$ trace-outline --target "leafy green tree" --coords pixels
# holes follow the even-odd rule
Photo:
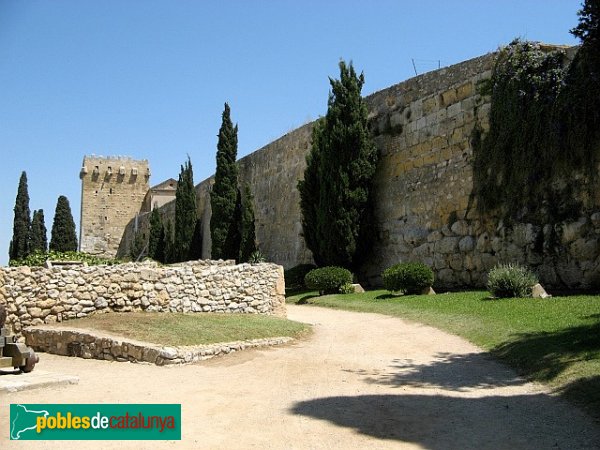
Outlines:
[[[253,197],[248,184],[245,184],[242,199],[241,246],[239,260],[241,262],[248,262],[250,257],[257,249],[255,230],[255,217],[253,205]]]
[[[184,261],[189,259],[189,254],[197,219],[196,196],[193,180],[193,171],[191,162],[189,156],[187,161],[181,168],[176,192],[175,209],[175,225],[174,248],[174,255],[175,261]]]
[[[69,202],[67,197],[60,195],[57,201],[53,224],[51,232],[50,250],[61,252],[73,251],[77,251],[77,242],[75,225],[72,214]]]
[[[43,209],[38,209],[40,210],[34,211],[31,225],[30,242],[30,251],[33,252],[37,251],[42,252],[46,252],[48,247],[47,236],[47,230],[45,225],[44,214]]]
[[[161,244],[161,240],[162,238],[163,250],[163,254],[162,258],[164,258],[164,231],[160,214],[157,208],[154,208],[151,213],[149,221],[150,227],[148,246],[148,256],[156,261],[160,261],[159,257],[159,252]]]
[[[369,133],[367,118],[367,107],[361,96],[361,90],[364,83],[364,75],[357,76],[352,64],[340,61],[340,80],[330,79],[331,89],[329,97],[327,114],[314,128],[311,153],[307,158],[307,168],[304,175],[304,180],[299,182],[303,220],[303,230],[306,242],[318,265],[334,265],[356,270],[369,247],[371,212],[372,181],[378,160],[378,153]]]
[[[9,257],[11,260],[16,259],[21,259],[27,256],[30,252],[29,240],[31,223],[30,214],[27,176],[24,170],[20,177],[14,211],[13,234],[9,249]]]
[[[222,123],[219,131],[217,148],[215,182],[210,193],[212,214],[210,224],[212,244],[211,255],[212,259],[229,258],[237,258],[239,247],[235,253],[231,254],[231,245],[235,240],[237,224],[234,220],[234,216],[238,195],[238,169],[236,164],[237,154],[237,137],[238,127],[233,125],[230,115],[230,107],[226,102],[222,116]],[[226,240],[228,245],[225,249]]]

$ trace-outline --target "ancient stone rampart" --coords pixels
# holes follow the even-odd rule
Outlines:
[[[27,326],[58,322],[87,316],[92,313],[137,311],[172,312],[205,312],[269,314],[285,316],[285,289],[282,267],[271,263],[234,265],[233,261],[197,261],[176,265],[158,266],[154,263],[132,263],[110,266],[73,267],[69,268],[15,267],[0,269],[0,303],[6,305],[8,316],[7,322],[18,335]]]
[[[373,136],[381,156],[375,179],[374,205],[375,215],[375,242],[369,258],[358,276],[376,284],[383,269],[400,261],[422,261],[434,269],[437,286],[442,288],[484,286],[488,270],[500,262],[518,262],[526,264],[539,274],[542,282],[549,287],[587,288],[600,282],[600,226],[598,220],[600,204],[593,204],[571,219],[553,223],[505,222],[499,217],[479,214],[473,183],[473,151],[471,141],[473,128],[478,124],[485,133],[489,127],[490,98],[480,94],[482,84],[491,77],[496,54],[492,53],[413,78],[366,97]],[[301,263],[312,262],[311,254],[303,241],[297,184],[303,175],[310,146],[312,123],[290,133],[238,161],[241,180],[249,184],[253,193],[259,245],[267,259],[289,268]],[[204,239],[203,257],[210,257],[210,178],[197,185],[199,217],[203,219]],[[173,217],[174,207],[167,204],[162,211],[166,217]],[[557,179],[554,183],[568,186],[569,179]],[[542,205],[530,205],[534,209]]]

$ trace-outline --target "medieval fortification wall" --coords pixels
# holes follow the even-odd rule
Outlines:
[[[487,132],[491,99],[480,94],[478,87],[491,76],[495,54],[490,54],[419,76],[366,97],[375,142],[382,154],[375,179],[375,244],[370,258],[360,274],[361,278],[377,283],[382,270],[399,261],[421,261],[433,267],[439,287],[478,286],[484,285],[486,272],[498,262],[522,262],[537,271],[547,286],[590,287],[600,274],[597,260],[600,231],[600,213],[587,212],[574,222],[543,224],[520,223],[504,224],[499,218],[481,217],[477,211],[473,185],[471,133],[477,123]],[[289,133],[239,161],[241,180],[250,184],[254,199],[257,238],[261,250],[269,260],[288,268],[313,260],[303,241],[297,183],[303,176],[306,155],[310,150],[312,123]],[[203,257],[210,257],[210,178],[197,185],[198,213],[205,225]],[[162,213],[173,218],[173,204],[164,206]],[[131,223],[123,242],[130,242],[133,236]],[[556,238],[550,249],[550,234]]]

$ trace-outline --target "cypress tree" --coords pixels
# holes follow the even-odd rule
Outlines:
[[[161,261],[158,257],[158,253],[161,241],[161,234],[164,246],[164,232],[161,218],[160,214],[156,208],[154,208],[151,213],[149,221],[150,225],[149,239],[148,246],[148,256],[156,261]]]
[[[232,217],[230,218],[231,222],[228,229],[228,233],[222,247],[222,253],[221,258],[226,259],[233,259],[239,262],[240,254],[240,249],[242,241],[242,206],[241,193],[239,189],[237,189],[236,200]]]
[[[230,107],[226,102],[222,116],[222,123],[219,131],[217,147],[215,181],[211,193],[211,207],[212,213],[210,225],[212,244],[211,255],[212,259],[229,258],[237,258],[237,250],[232,256],[224,247],[227,239],[229,248],[235,235],[235,230],[238,226],[234,220],[234,216],[238,194],[238,169],[236,164],[237,154],[237,138],[238,126],[234,127],[230,117]]]
[[[50,250],[61,252],[73,251],[77,251],[77,242],[75,226],[69,202],[67,197],[61,195],[58,199],[55,212],[53,224],[51,232]]]
[[[130,252],[130,257],[132,261],[139,261],[146,247],[146,238],[145,234],[140,231],[136,231],[134,239],[131,244],[129,254]]]
[[[9,257],[11,260],[24,258],[29,254],[30,250],[29,242],[31,225],[27,177],[26,173],[24,170],[20,177],[14,211],[13,234],[9,249]]]
[[[44,213],[42,209],[34,211],[31,225],[30,250],[32,252],[38,251],[41,252],[46,252],[48,244],[47,241],[47,230],[45,226]]]
[[[189,259],[189,254],[197,218],[196,201],[196,195],[193,180],[193,173],[191,161],[188,156],[187,162],[181,168],[176,192],[175,209],[175,226],[174,249],[174,255],[175,261],[184,261]]]
[[[197,218],[190,248],[189,257],[190,260],[197,260],[202,258],[202,244],[203,236],[202,227],[202,223],[200,219]]]
[[[175,253],[173,237],[173,229],[171,221],[167,220],[164,230],[164,263],[171,263],[176,262],[175,257]]]
[[[335,265],[357,270],[368,244],[369,234],[368,226],[372,213],[370,207],[372,184],[378,158],[378,153],[369,133],[367,119],[367,107],[361,96],[361,90],[364,83],[364,75],[357,76],[352,64],[340,61],[340,80],[330,79],[331,89],[328,102],[328,111],[322,122],[316,126],[313,138],[311,153],[307,160],[307,170],[303,180],[298,186],[300,193],[303,217],[303,229],[307,245],[320,265]],[[315,209],[309,206],[312,202]]]
[[[243,262],[247,262],[252,254],[257,250],[255,231],[255,218],[253,204],[253,197],[248,184],[245,184],[242,199],[242,222],[241,227],[242,231],[241,235],[242,235],[239,261]]]

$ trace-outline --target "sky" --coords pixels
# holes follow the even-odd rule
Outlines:
[[[470,59],[492,51],[518,37],[548,43],[574,45],[579,42],[568,32],[576,23],[581,0],[395,0],[360,1],[348,0],[230,0],[226,1],[156,0],[0,0],[0,265],[6,265],[14,218],[13,210],[21,171],[27,172],[31,211],[43,208],[49,237],[58,196],[67,195],[79,231],[81,188],[79,173],[84,155],[123,156],[149,160],[152,185],[179,174],[180,166],[190,155],[196,184],[214,173],[217,136],[225,101],[231,106],[232,120],[239,124],[238,157],[245,156],[290,131],[326,113],[330,77],[339,77],[339,60],[352,61],[356,70],[365,74],[364,96],[415,76],[414,61],[418,73]]]

